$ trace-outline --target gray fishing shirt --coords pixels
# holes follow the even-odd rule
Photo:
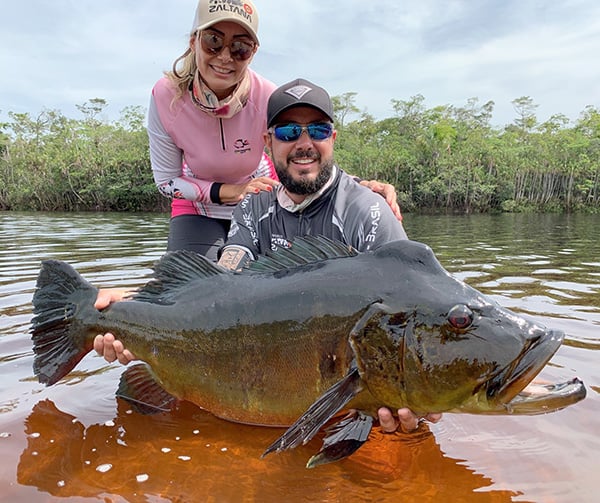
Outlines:
[[[262,191],[257,194],[249,194],[234,209],[230,231],[224,249],[234,247],[243,249],[255,259],[268,250],[275,250],[280,247],[289,248],[294,237],[309,235],[322,235],[352,246],[362,252],[374,249],[383,244],[394,240],[407,239],[406,232],[382,196],[358,184],[354,179],[334,165],[331,178],[318,194],[309,196],[303,203],[296,205],[288,198],[282,186],[272,192]]]

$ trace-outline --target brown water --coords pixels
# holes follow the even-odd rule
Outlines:
[[[97,285],[139,285],[149,277],[151,264],[164,252],[167,224],[164,215],[0,213],[0,502],[84,501],[333,502],[391,501],[450,502],[600,502],[600,442],[599,438],[600,388],[600,259],[599,216],[518,215],[455,217],[405,216],[410,237],[430,244],[447,270],[514,310],[528,313],[551,327],[566,331],[567,340],[540,376],[555,381],[578,376],[587,384],[588,397],[579,404],[555,413],[531,417],[490,417],[446,414],[441,422],[411,435],[382,435],[376,432],[354,456],[340,462],[310,470],[303,468],[308,458],[320,448],[320,438],[288,453],[259,456],[282,430],[231,424],[189,405],[171,414],[141,416],[113,397],[122,368],[90,353],[70,376],[49,389],[37,383],[32,374],[32,351],[28,330],[31,317],[31,299],[41,259],[58,258],[69,262]]]

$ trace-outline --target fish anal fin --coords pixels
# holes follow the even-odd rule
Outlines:
[[[336,461],[349,456],[361,447],[368,437],[373,425],[373,417],[360,411],[351,411],[346,417],[326,430],[327,435],[324,439],[322,448],[317,454],[311,457],[307,464],[307,468],[313,468],[320,465]]]
[[[306,443],[312,439],[323,425],[349,402],[355,396],[363,389],[358,371],[354,365],[343,379],[337,382],[315,401],[303,415],[278,439],[269,446],[262,455],[263,457],[274,451],[278,452],[290,449]]]
[[[144,414],[152,414],[171,411],[175,408],[179,401],[179,399],[167,392],[159,383],[148,365],[143,364],[136,364],[126,369],[121,376],[119,386],[116,395],[129,403],[135,411]]]

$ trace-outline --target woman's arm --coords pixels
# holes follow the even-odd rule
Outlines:
[[[274,171],[268,157],[264,154],[252,179],[240,184],[228,184],[196,178],[189,171],[183,159],[183,153],[174,142],[162,124],[153,97],[150,102],[148,116],[148,129],[151,165],[155,183],[160,193],[165,196],[172,199],[183,199],[203,203],[226,204],[238,204],[247,193],[257,193],[263,190],[270,190],[279,183],[273,178]]]

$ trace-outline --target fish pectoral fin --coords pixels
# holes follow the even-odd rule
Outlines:
[[[307,464],[307,468],[311,468],[342,459],[351,455],[366,441],[372,428],[374,420],[372,416],[367,415],[360,411],[352,411],[341,421],[335,424],[326,430],[327,435],[324,439],[322,448],[317,454],[311,457]]]
[[[180,400],[168,392],[159,384],[156,377],[148,365],[141,363],[132,366],[126,369],[121,376],[119,385],[116,396],[123,399],[129,403],[135,411],[144,414],[153,414],[163,412],[172,411]]]
[[[346,376],[335,384],[316,400],[302,416],[278,439],[267,448],[261,458],[274,451],[278,452],[294,448],[311,440],[323,425],[349,402],[355,396],[363,389],[357,367],[352,367]]]

